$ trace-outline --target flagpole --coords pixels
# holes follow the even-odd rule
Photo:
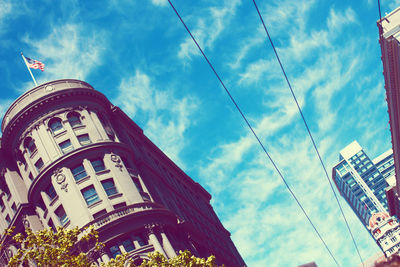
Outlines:
[[[39,86],[38,85],[29,67],[25,57],[24,56],[22,52],[21,51],[21,55],[23,59],[30,74],[34,82],[35,86]]]

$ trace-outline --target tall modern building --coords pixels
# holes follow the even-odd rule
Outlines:
[[[393,182],[394,177],[393,154],[390,150],[375,159],[371,160],[359,144],[355,140],[342,150],[339,155],[339,163],[333,167],[332,173],[332,177],[339,191],[362,222],[367,227],[369,224],[369,220],[372,214],[382,212],[387,212],[388,208],[385,189]]]
[[[339,162],[332,170],[332,177],[339,191],[344,198],[374,239],[383,252],[386,257],[398,252],[400,248],[400,227],[396,217],[391,217],[388,212],[388,203],[386,195],[388,189],[395,184],[395,175],[393,153],[390,149],[376,158],[371,160],[359,144],[355,140],[340,152],[339,157]]]
[[[400,7],[399,7],[377,22],[377,25],[379,29],[379,40],[382,55],[381,58],[383,65],[383,72],[385,83],[386,95],[386,99],[388,106],[389,119],[392,141],[394,160],[396,168],[396,184],[388,193],[388,200],[391,214],[396,214],[400,219],[400,205],[399,201],[400,187],[400,93],[400,40]]]
[[[0,152],[0,233],[9,227],[15,227],[17,232],[23,232],[26,226],[34,230],[57,227],[84,227],[93,225],[105,246],[103,252],[89,254],[95,263],[105,262],[119,254],[126,252],[138,263],[146,258],[147,253],[156,250],[170,258],[176,255],[177,251],[187,249],[201,257],[215,255],[218,262],[230,266],[246,266],[230,238],[230,234],[222,225],[210,204],[211,195],[201,186],[188,176],[143,134],[142,129],[117,107],[112,105],[106,97],[84,81],[64,79],[50,82],[31,89],[15,100],[6,112],[1,126],[2,132]],[[2,235],[0,240],[2,245],[0,265],[4,265],[17,248],[9,236]]]

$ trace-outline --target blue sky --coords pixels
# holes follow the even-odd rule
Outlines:
[[[27,56],[46,63],[46,71],[32,70],[39,83],[65,78],[77,78],[88,82],[126,112],[162,150],[195,180],[204,186],[213,196],[212,203],[224,226],[231,232],[234,243],[249,266],[295,266],[314,260],[320,266],[336,266],[258,145],[171,8],[165,0],[131,1],[34,1],[17,1],[1,0],[0,5],[0,111],[1,115],[18,96],[34,86],[20,55],[21,50]],[[372,158],[390,149],[391,145],[377,26],[378,10],[376,1],[259,0],[258,4],[329,172],[338,159],[339,150],[356,139]],[[251,0],[224,0],[190,1],[176,0],[173,2],[246,115],[290,185],[302,203],[335,256],[342,266],[357,266],[360,262],[327,181],[269,44]],[[364,260],[380,250],[341,197],[341,202]],[[383,14],[400,5],[400,1],[381,0]]]

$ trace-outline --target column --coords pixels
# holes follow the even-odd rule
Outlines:
[[[162,244],[166,253],[169,258],[173,258],[173,257],[177,256],[175,251],[172,246],[169,240],[166,235],[165,231],[165,227],[161,227],[160,230],[160,232],[162,240]]]
[[[157,251],[166,256],[166,254],[159,241],[156,235],[155,234],[157,225],[153,224],[147,224],[149,225],[145,225],[145,227],[148,233],[150,243],[154,246],[155,251]]]
[[[106,254],[105,248],[102,248],[100,252],[101,258],[104,263],[106,263],[110,261],[110,258],[107,253]]]

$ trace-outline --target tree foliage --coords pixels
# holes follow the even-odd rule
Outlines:
[[[93,266],[92,258],[86,253],[90,248],[91,253],[97,252],[105,246],[99,242],[99,235],[91,226],[83,231],[77,227],[72,229],[67,229],[60,227],[54,232],[50,229],[45,229],[35,232],[26,227],[24,234],[19,233],[11,237],[15,244],[19,248],[15,254],[9,260],[8,266],[27,266],[31,263],[35,263],[38,266],[69,266],[86,267]],[[195,267],[218,267],[215,261],[215,257],[211,256],[206,259],[193,256],[189,251],[185,250],[175,257],[171,259],[167,259],[164,255],[156,251],[148,254],[149,259],[143,261],[139,267],[154,267],[158,266],[167,267],[180,267],[184,266]],[[106,263],[101,264],[102,267],[135,267],[134,263],[129,258],[127,254],[122,254]],[[12,235],[12,230],[6,230],[5,235]]]

